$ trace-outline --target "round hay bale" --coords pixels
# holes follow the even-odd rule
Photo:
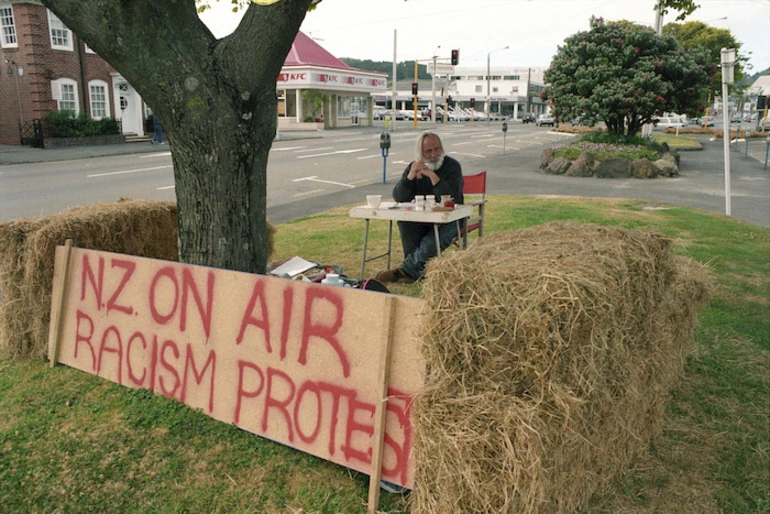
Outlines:
[[[414,406],[416,473],[412,512],[571,512],[586,504],[591,495],[625,470],[659,428],[669,390],[681,374],[699,306],[707,297],[706,273],[696,263],[688,262],[689,272],[671,250],[671,241],[661,234],[563,222],[487,236],[465,252],[448,252],[429,263],[423,290],[429,315],[423,331],[423,350],[429,369],[425,389],[416,396]]]

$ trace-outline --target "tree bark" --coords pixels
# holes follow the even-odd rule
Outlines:
[[[42,0],[63,22],[125,77],[160,118],[172,153],[178,210],[180,260],[189,263],[255,273],[264,273],[267,255],[266,206],[266,175],[268,154],[275,135],[277,120],[276,81],[283,63],[312,0],[283,0],[268,6],[250,4],[239,26],[230,36],[217,40],[197,16],[195,0]]]

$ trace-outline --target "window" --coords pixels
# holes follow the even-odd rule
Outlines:
[[[109,104],[107,100],[107,85],[105,82],[96,80],[89,83],[90,103],[90,109],[91,117],[96,120],[110,116],[109,108]]]
[[[0,4],[0,47],[7,48],[18,46],[17,37],[16,33],[12,6],[8,4]]]
[[[49,10],[48,15],[49,26],[51,45],[54,49],[66,50],[73,51],[73,44],[72,33],[63,23],[58,17]]]
[[[520,80],[520,76],[518,75],[506,75],[508,76],[504,76],[504,80],[509,80],[516,81]]]
[[[477,93],[481,93],[482,91],[482,86],[480,85],[476,85],[475,88],[475,92]]]
[[[77,114],[79,110],[78,100],[76,92],[77,83],[71,79],[62,78],[54,81],[52,81],[52,98],[57,101],[58,111],[71,110]]]

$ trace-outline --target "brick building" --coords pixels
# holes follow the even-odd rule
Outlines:
[[[52,111],[68,109],[77,113],[86,112],[95,119],[112,116],[121,119],[124,133],[143,134],[145,107],[140,97],[110,65],[91,50],[51,12],[38,1],[0,0],[0,144],[21,144],[22,132],[25,138],[32,136],[33,120],[43,120]]]

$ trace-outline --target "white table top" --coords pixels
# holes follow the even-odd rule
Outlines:
[[[365,205],[354,207],[350,209],[350,217],[356,218],[406,221],[430,223],[449,223],[463,218],[467,218],[473,216],[473,209],[471,205],[456,205],[454,209],[450,211],[434,211],[414,210],[413,204],[397,204],[393,202],[383,202],[378,208],[373,209]]]

